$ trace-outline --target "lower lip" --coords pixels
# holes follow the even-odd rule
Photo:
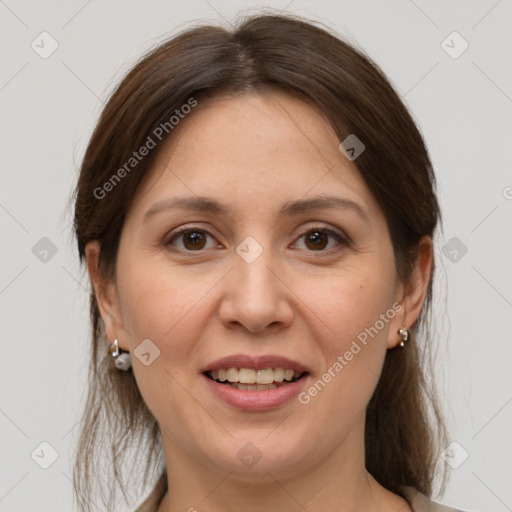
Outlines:
[[[219,383],[202,374],[211,390],[221,399],[230,405],[242,410],[255,411],[263,411],[278,408],[299,394],[302,388],[304,387],[309,375],[307,375],[296,381],[270,390],[252,391],[240,390],[224,384]]]

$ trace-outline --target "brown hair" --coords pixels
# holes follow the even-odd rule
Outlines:
[[[355,134],[365,144],[365,150],[354,162],[384,212],[393,244],[397,271],[402,281],[407,282],[420,238],[425,235],[433,236],[440,214],[434,189],[435,181],[431,163],[422,137],[411,116],[382,71],[363,53],[326,28],[297,16],[262,14],[243,19],[233,30],[207,25],[190,28],[153,49],[136,64],[113,92],[103,111],[85,152],[75,193],[74,225],[80,260],[84,262],[86,244],[94,239],[101,243],[100,272],[105,279],[114,279],[117,250],[124,220],[138,186],[151,167],[158,150],[153,150],[122,178],[113,183],[112,177],[152,135],[192,98],[200,104],[207,97],[224,94],[246,94],[274,88],[300,97],[320,110],[342,142],[349,134]],[[383,486],[401,495],[401,486],[411,486],[428,495],[432,495],[436,464],[436,440],[444,440],[444,429],[432,383],[426,382],[425,371],[431,341],[428,316],[432,299],[432,274],[421,315],[412,327],[412,338],[405,350],[388,350],[381,376],[367,409],[365,443],[367,469]],[[99,488],[104,500],[108,497],[111,510],[116,484],[123,492],[127,491],[125,455],[129,447],[143,453],[144,475],[135,481],[147,484],[150,474],[162,470],[161,440],[157,422],[144,403],[131,370],[127,372],[113,370],[110,363],[104,329],[95,296],[91,293],[92,351],[89,389],[77,452],[74,478],[76,496],[83,510],[89,510],[93,482]],[[111,458],[103,475],[97,463],[103,448]],[[108,199],[103,200],[98,192],[107,182],[111,183]]]

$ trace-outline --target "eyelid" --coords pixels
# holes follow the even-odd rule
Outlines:
[[[343,231],[339,230],[339,232],[331,227],[315,224],[315,225],[307,227],[300,232],[297,237],[297,240],[301,238],[308,233],[318,231],[326,233],[330,236],[338,239],[339,243],[344,246],[349,246],[351,242],[350,238]],[[306,251],[312,253],[316,253],[328,255],[340,249],[332,248],[327,250],[311,251]]]
[[[342,239],[348,243],[350,239],[349,238],[344,231],[328,226],[317,224],[304,228],[301,232],[300,231],[298,236],[302,236],[305,234],[316,230],[325,232],[330,234],[335,235],[341,239]]]
[[[205,233],[209,237],[216,239],[208,230],[197,225],[192,225],[190,226],[184,226],[174,229],[169,235],[165,237],[163,244],[165,246],[171,246],[171,241],[186,232],[192,232],[197,231]],[[187,251],[180,249],[176,249],[177,251],[182,252],[194,253],[195,252],[199,253],[205,251],[205,249],[200,250],[196,251]]]

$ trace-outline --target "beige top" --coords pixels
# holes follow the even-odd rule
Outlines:
[[[402,490],[405,498],[414,512],[464,512],[460,510],[441,505],[432,501],[427,497],[411,487],[404,487]],[[152,492],[148,496],[145,500],[134,512],[157,512],[159,506],[167,490],[167,485],[166,474],[163,473]]]

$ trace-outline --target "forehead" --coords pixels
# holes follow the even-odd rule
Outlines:
[[[215,197],[221,202],[231,206],[232,211],[257,210],[310,196],[337,194],[347,199],[362,203],[369,211],[378,208],[354,163],[349,161],[338,149],[339,141],[330,125],[312,105],[281,92],[273,91],[233,97],[221,97],[210,99],[203,103],[199,101],[193,112],[182,120],[158,149],[158,157],[140,186],[132,207],[139,213],[157,202],[173,196],[193,195]]]

